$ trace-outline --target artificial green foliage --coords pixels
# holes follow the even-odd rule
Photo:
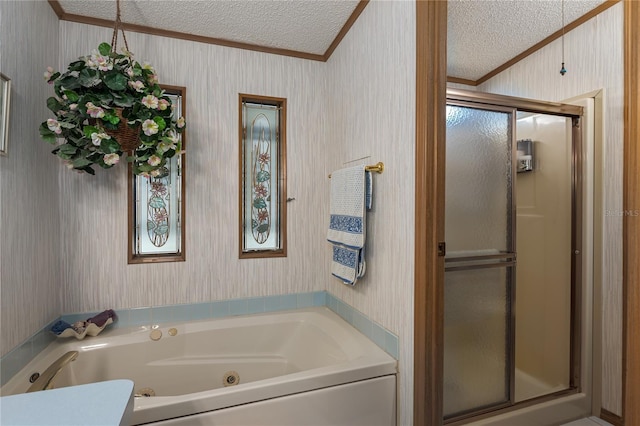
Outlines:
[[[53,85],[55,96],[47,98],[47,107],[56,115],[41,124],[39,130],[42,139],[57,146],[52,152],[63,160],[69,168],[93,174],[95,165],[105,168],[112,168],[125,153],[114,132],[123,124],[137,131],[139,135],[138,146],[126,158],[132,163],[135,175],[161,177],[167,173],[166,162],[182,150],[179,134],[185,129],[184,117],[174,119],[171,100],[160,87],[155,71],[150,65],[137,63],[130,52],[125,51],[121,54],[114,52],[108,43],[101,43],[93,53],[69,64],[66,73],[55,72],[50,66],[44,76],[48,83]]]

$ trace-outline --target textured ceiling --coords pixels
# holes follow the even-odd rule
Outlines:
[[[358,0],[283,0],[275,1],[253,0],[121,0],[121,18],[122,22],[236,42],[321,55],[326,52],[358,4]],[[58,0],[65,13],[109,20],[113,21],[116,14],[116,2],[112,0]]]
[[[475,81],[562,28],[562,0],[450,0],[448,6],[448,39],[447,43],[448,67],[448,76],[461,78]],[[581,17],[604,2],[604,0],[564,0],[565,25]]]
[[[359,0],[121,0],[121,20],[126,23],[263,47],[306,53],[323,57],[357,6]],[[560,29],[562,25],[562,0],[449,0],[448,13],[448,76],[475,81]],[[58,0],[66,20],[71,15],[113,21],[116,14],[116,0]],[[572,22],[598,6],[606,0],[564,0],[565,24]]]

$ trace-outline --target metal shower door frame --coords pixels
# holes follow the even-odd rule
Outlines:
[[[582,337],[581,333],[582,317],[582,238],[583,216],[582,206],[584,152],[583,147],[581,123],[584,108],[573,105],[456,89],[447,89],[447,105],[451,105],[503,112],[513,111],[512,118],[512,176],[511,195],[512,199],[511,220],[511,253],[463,258],[445,259],[445,271],[475,268],[472,264],[453,266],[447,266],[447,263],[458,263],[495,260],[500,260],[505,263],[492,263],[490,267],[504,266],[512,269],[512,275],[509,280],[510,320],[510,328],[509,339],[515,343],[515,270],[517,266],[516,229],[516,188],[515,181],[517,162],[516,132],[515,124],[518,111],[567,117],[571,120],[572,129],[571,138],[571,250],[573,254],[571,258],[571,310],[570,379],[569,388],[556,392],[520,402],[514,402],[515,390],[515,344],[510,344],[509,353],[510,374],[509,381],[509,402],[446,419],[445,424],[454,426],[494,415],[498,412],[502,413],[568,395],[581,392],[581,351]]]
[[[447,106],[455,106],[480,110],[510,114],[509,122],[511,129],[510,135],[511,165],[510,187],[508,193],[510,204],[507,208],[508,223],[506,251],[497,254],[457,257],[445,257],[445,272],[491,268],[506,268],[507,283],[506,287],[508,304],[506,312],[507,332],[506,357],[507,363],[505,367],[508,372],[506,384],[508,395],[507,401],[451,417],[451,420],[461,419],[486,413],[512,406],[515,395],[515,292],[516,275],[515,270],[517,262],[516,239],[516,188],[515,181],[517,169],[516,107],[454,99],[447,96]]]

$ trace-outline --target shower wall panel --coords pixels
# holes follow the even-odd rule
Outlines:
[[[516,178],[517,234],[518,267],[516,277],[516,368],[537,381],[537,389],[516,381],[516,402],[569,387],[571,302],[571,125],[570,119],[558,116],[523,114],[516,124],[517,139],[531,139],[534,145],[535,163],[533,171],[518,173]]]

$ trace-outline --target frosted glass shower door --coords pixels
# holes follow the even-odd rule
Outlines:
[[[515,170],[513,158],[515,110],[461,102],[451,102],[447,106],[445,209],[445,235],[446,245],[444,295],[445,302],[444,325],[444,407],[445,419],[472,414],[510,404],[513,397],[513,324],[512,307],[515,270],[513,178]]]

